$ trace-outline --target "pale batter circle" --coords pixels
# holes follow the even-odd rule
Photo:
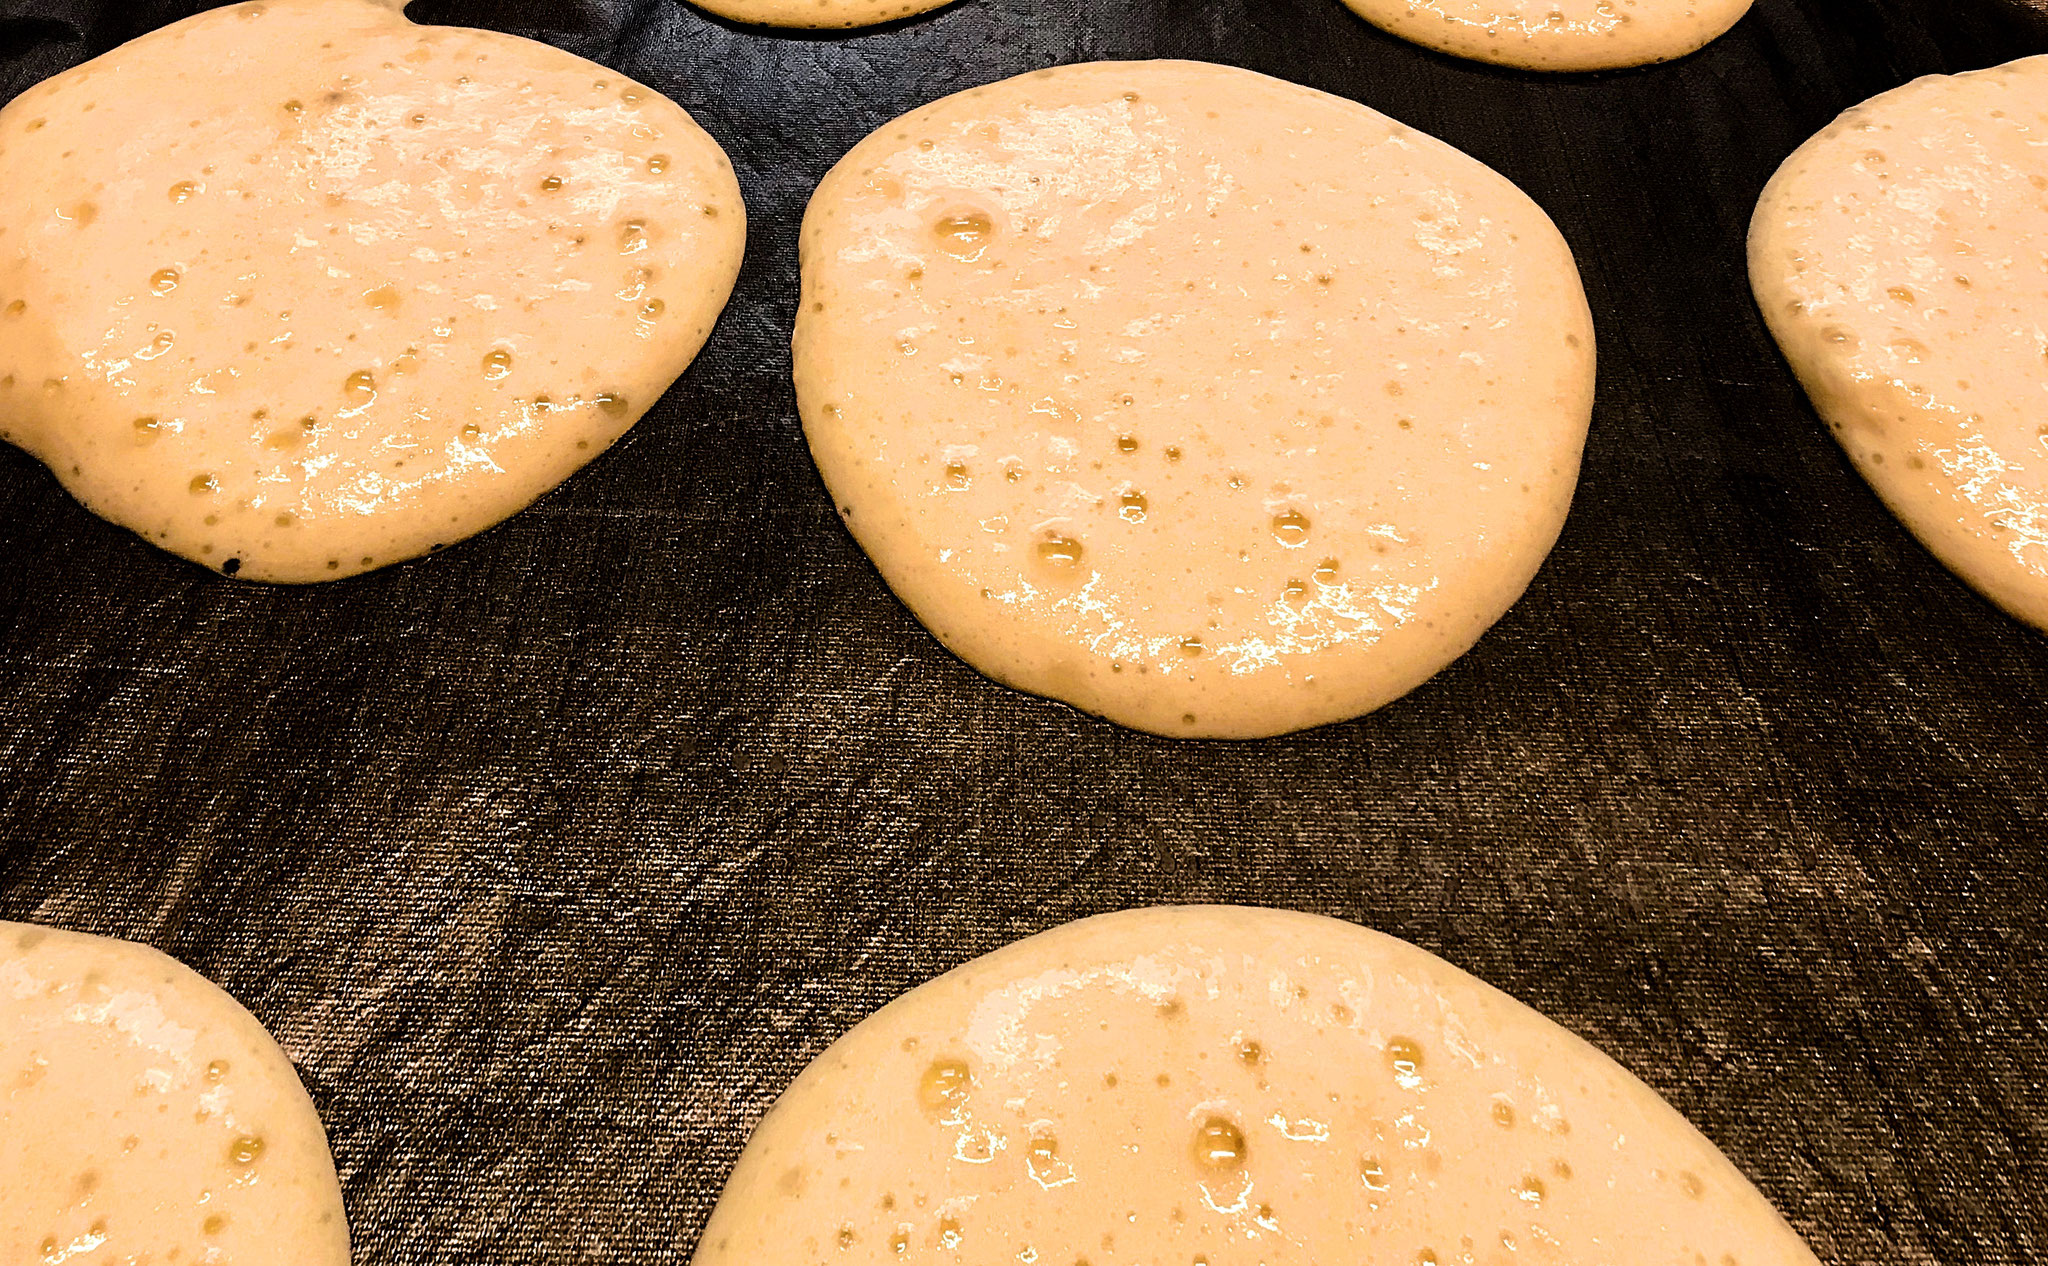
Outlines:
[[[1077,65],[1026,75],[944,99],[886,125],[851,151],[821,183],[803,222],[803,290],[794,341],[796,391],[811,449],[848,526],[898,595],[942,642],[990,677],[1138,728],[1175,736],[1259,737],[1358,715],[1409,691],[1457,657],[1521,594],[1555,539],[1572,496],[1593,395],[1593,330],[1571,253],[1542,210],[1509,182],[1464,154],[1356,103],[1231,67],[1166,61]]]
[[[1771,179],[1756,209],[1749,240],[1750,274],[1760,310],[1819,413],[1867,483],[1940,561],[1992,601],[2036,628],[2048,630],[2048,157],[2048,57],[2033,57],[1975,73],[1922,78],[1855,106],[1798,149]]]
[[[1811,1253],[1738,1169],[1650,1088],[1568,1030],[1419,948],[1337,920],[1273,910],[1197,905],[1111,914],[1066,925],[983,956],[894,1000],[828,1047],[793,1082],[751,1136],[700,1239],[693,1266],[867,1266],[958,1261],[1200,1263],[1216,1266],[1539,1261],[1817,1266]]]
[[[213,10],[148,35],[30,89],[0,112],[0,434],[35,455],[91,510],[178,554],[239,577],[297,583],[343,577],[454,543],[516,512],[602,452],[643,414],[697,353],[731,289],[744,241],[744,213],[731,164],[679,106],[631,79],[543,44],[485,31],[412,25],[396,5],[360,0],[260,0]]]
[[[9,1263],[233,1263],[237,1266],[349,1266],[349,1245],[339,1182],[320,1121],[290,1062],[258,1021],[220,988],[165,955],[137,943],[0,921],[0,1168],[0,1260]]]
[[[1353,11],[1391,34],[1454,56],[1532,70],[1561,72],[1615,69],[1666,61],[1690,54],[1727,32],[1748,10],[1753,0],[1343,0]]]

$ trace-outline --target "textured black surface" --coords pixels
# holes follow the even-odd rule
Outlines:
[[[1763,0],[1729,37],[1679,64],[1600,76],[1538,77],[1453,61],[1384,37],[1330,0],[977,0],[869,34],[793,37],[716,22],[673,0],[443,0],[414,13],[516,28],[616,66],[679,99],[733,154],[753,216],[746,272],[706,355],[625,442],[531,511],[434,559],[315,589],[263,589],[211,577],[86,514],[23,454],[0,449],[0,915],[150,941],[195,965],[255,1009],[296,1059],[329,1125],[362,1264],[682,1261],[752,1120],[827,1040],[901,989],[1016,936],[1108,908],[1191,898],[1285,905],[1349,917],[1439,952],[1592,1038],[1668,1096],[1739,1161],[1830,1263],[2032,1263],[2048,1255],[2048,880],[2048,645],[1955,582],[1880,508],[1810,412],[1749,303],[1740,245],[1754,197],[1781,157],[1845,106],[1915,76],[2048,51],[2048,17],[1994,0]],[[1133,734],[989,684],[942,652],[891,597],[837,522],[802,446],[787,378],[798,216],[816,177],[869,128],[941,94],[1055,62],[1152,54],[1229,61],[1353,97],[1454,143],[1513,177],[1553,214],[1579,255],[1601,336],[1600,400],[1574,515],[1528,597],[1470,654],[1416,694],[1360,721],[1259,744],[1179,744]],[[127,0],[0,0],[0,90],[11,91],[198,6]]]

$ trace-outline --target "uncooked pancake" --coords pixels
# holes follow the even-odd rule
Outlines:
[[[1854,107],[1792,154],[1769,184],[1756,211],[1749,239],[1749,270],[1760,310],[1819,413],[1865,479],[1914,534],[1962,579],[2024,622],[2048,630],[2048,56],[1972,73],[1919,79]]]
[[[1304,1266],[1367,1262],[1423,1266],[1521,1261],[1814,1266],[1814,1257],[1741,1173],[1655,1093],[1591,1046],[1523,1005],[1415,947],[1337,920],[1278,911],[1197,905],[1088,918],[1009,946],[911,991],[847,1033],[804,1070],[757,1128],[701,1238],[694,1266],[971,1262]]]
[[[800,28],[849,28],[873,25],[902,19],[942,7],[954,0],[690,0],[700,7],[730,20],[743,23]]]
[[[811,449],[848,526],[899,596],[942,642],[993,678],[1161,735],[1253,737],[1355,716],[1407,692],[1462,653],[1522,592],[1556,538],[1574,487],[1593,391],[1593,330],[1571,253],[1545,214],[1513,185],[1466,155],[1356,103],[1249,72],[1192,62],[1093,63],[1040,72],[950,97],[895,120],[856,146],[822,182],[803,221],[803,293],[794,340],[796,392]]]
[[[349,1249],[339,1184],[318,1117],[289,1061],[255,1018],[205,978],[154,950],[129,942],[0,921],[0,1195],[0,1263],[233,1263],[238,1266],[349,1266]]]
[[[1753,0],[1343,0],[1351,9],[1391,34],[1451,55],[1527,69],[1559,72],[1610,69],[1666,61],[1692,53],[1726,32],[1747,12]]]
[[[431,551],[511,515],[607,448],[692,360],[731,290],[744,237],[740,195],[726,157],[677,105],[623,76],[541,44],[490,32],[411,25],[396,5],[360,0],[263,0],[212,11],[156,32],[28,90],[0,113],[0,435],[39,457],[88,508],[177,553],[228,574],[283,583],[330,579]]]

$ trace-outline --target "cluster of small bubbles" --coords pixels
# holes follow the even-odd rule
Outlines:
[[[165,295],[177,289],[181,279],[179,272],[174,268],[164,268],[153,274],[150,280],[150,290],[157,295]]]
[[[1548,1190],[1542,1180],[1534,1175],[1526,1175],[1514,1190],[1517,1198],[1533,1206],[1542,1204]]]
[[[941,249],[946,253],[960,259],[970,261],[978,258],[985,249],[994,232],[994,223],[990,216],[980,210],[965,210],[946,214],[936,221],[933,231],[940,241]]]
[[[1128,491],[1120,495],[1119,517],[1130,523],[1138,523],[1145,520],[1148,510],[1148,502],[1144,495],[1135,491]]]
[[[1271,525],[1274,536],[1284,547],[1297,548],[1305,544],[1309,534],[1310,520],[1297,510],[1289,509],[1273,517]]]
[[[1261,1063],[1264,1057],[1264,1050],[1259,1042],[1251,1040],[1245,1040],[1239,1044],[1237,1055],[1240,1061],[1249,1066],[1255,1066]]]
[[[940,1059],[929,1065],[921,1076],[917,1090],[919,1102],[930,1113],[943,1114],[951,1111],[964,1101],[971,1084],[970,1072],[966,1063],[958,1059]]]
[[[1068,568],[1078,566],[1083,553],[1082,545],[1076,538],[1055,533],[1042,538],[1037,545],[1037,555],[1044,562],[1055,567]]]
[[[487,381],[498,381],[508,376],[512,372],[513,358],[509,351],[502,349],[495,349],[482,357],[482,374]]]
[[[957,1247],[961,1240],[961,1225],[957,1218],[943,1215],[938,1221],[938,1234],[941,1247],[949,1250]]]
[[[1385,1059],[1397,1082],[1403,1089],[1414,1090],[1422,1084],[1421,1070],[1424,1060],[1423,1050],[1417,1042],[1405,1037],[1392,1037],[1387,1043],[1385,1049]]]
[[[1439,1266],[1439,1259],[1436,1253],[1430,1248],[1423,1248],[1418,1253],[1415,1260],[1417,1266]]]
[[[234,1164],[246,1166],[254,1163],[262,1153],[264,1145],[262,1138],[255,1136],[241,1136],[234,1140],[229,1149],[229,1159]]]
[[[837,1236],[837,1243],[842,1250],[851,1248],[856,1241],[856,1236],[853,1228],[849,1225],[842,1225]]]
[[[1196,1161],[1204,1167],[1219,1170],[1237,1169],[1245,1163],[1248,1147],[1241,1129],[1233,1122],[1221,1116],[1211,1116],[1205,1120],[1196,1132],[1193,1148]]]

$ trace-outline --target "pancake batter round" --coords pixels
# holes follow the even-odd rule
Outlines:
[[[1922,78],[1850,109],[1786,160],[1759,200],[1749,239],[1750,272],[1760,310],[1822,418],[1872,488],[1938,559],[1991,600],[2036,628],[2048,630],[2048,156],[2048,56],[1972,73]]]
[[[718,146],[669,100],[605,68],[531,41],[478,30],[413,26],[394,4],[357,0],[264,0],[217,9],[151,34],[30,89],[0,112],[0,434],[40,458],[87,507],[172,551],[228,574],[286,583],[331,579],[428,552],[512,515],[605,449],[668,387],[701,346],[736,277],[745,223],[734,174]]]
[[[1666,61],[1692,53],[1726,32],[1747,12],[1753,0],[1343,0],[1351,9],[1391,34],[1451,55],[1526,69],[1558,72],[1612,69]]]
[[[1494,1266],[1514,1261],[1816,1266],[1813,1256],[1737,1169],[1650,1089],[1572,1033],[1418,948],[1337,920],[1279,911],[1214,906],[1151,909],[1086,919],[1003,948],[905,994],[834,1043],[798,1077],[755,1131],[702,1235],[693,1266],[854,1266],[962,1262],[1311,1266],[1346,1263]]]
[[[896,592],[943,643],[991,677],[1159,734],[1234,737],[1265,736],[1361,714],[1407,692],[1462,653],[1522,592],[1556,537],[1573,491],[1594,388],[1591,321],[1570,252],[1544,213],[1509,182],[1460,152],[1353,102],[1245,71],[1194,62],[1082,64],[1024,76],[947,98],[890,123],[853,149],[821,183],[803,222],[803,291],[794,344],[797,395],[811,449],[848,525]]]
[[[699,7],[732,21],[751,24],[813,29],[862,27],[903,19],[942,7],[953,0],[691,0]]]
[[[339,1184],[319,1120],[288,1059],[255,1018],[205,978],[151,948],[129,942],[0,921],[0,1139],[0,1261],[11,1263],[232,1263],[236,1266],[349,1266],[349,1247]]]

